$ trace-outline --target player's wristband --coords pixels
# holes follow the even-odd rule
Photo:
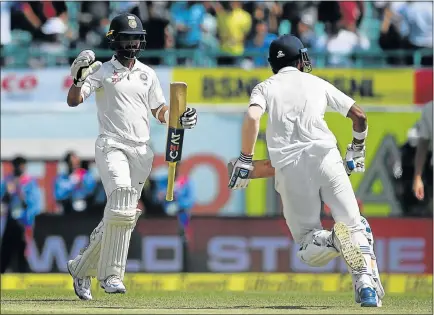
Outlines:
[[[156,113],[156,116],[155,114],[157,121],[161,124],[167,124],[169,120],[169,110],[165,110],[167,111],[164,113],[164,119],[163,123],[158,117],[159,117],[159,113],[160,113],[164,106],[160,106]]]
[[[81,88],[84,83],[84,81],[78,81],[75,77],[73,80],[74,87],[75,85],[76,87]]]
[[[368,132],[368,126],[365,131],[362,132],[358,132],[353,130],[352,133],[353,137],[358,140],[365,140],[367,136]]]
[[[240,151],[240,155],[238,159],[242,162],[248,164],[252,164],[253,159],[253,155],[247,155],[241,152]]]

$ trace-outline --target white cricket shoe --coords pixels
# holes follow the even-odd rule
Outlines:
[[[115,275],[114,275],[107,277],[104,281],[100,281],[100,285],[102,289],[104,289],[106,293],[126,293],[126,289],[122,281],[119,276]]]
[[[73,267],[73,260],[69,260],[67,264],[68,271],[72,277],[73,279],[73,287],[76,295],[82,300],[92,300],[91,290],[91,278],[89,277],[85,277],[82,279],[73,276],[72,271],[71,271]]]
[[[354,271],[361,272],[366,269],[365,265],[365,261],[362,253],[360,249],[357,245],[352,242],[351,233],[347,225],[343,223],[339,222],[334,225],[332,232],[332,239],[334,247],[341,252],[343,258],[348,266]]]

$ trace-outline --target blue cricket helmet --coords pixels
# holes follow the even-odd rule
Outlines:
[[[269,48],[269,55],[268,60],[274,73],[276,73],[282,68],[293,65],[294,61],[300,60],[302,64],[302,70],[305,72],[310,72],[312,69],[312,67],[307,51],[300,39],[293,35],[287,34],[283,35],[272,41]]]

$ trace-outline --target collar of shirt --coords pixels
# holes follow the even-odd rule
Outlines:
[[[116,58],[115,55],[113,55],[111,61],[112,65],[118,70],[125,70],[132,71],[138,68],[138,63],[136,58],[135,61],[133,68],[131,70],[127,67],[123,66]]]
[[[282,68],[277,72],[280,73],[285,73],[291,71],[300,71],[296,68],[291,66],[287,66],[287,67]]]

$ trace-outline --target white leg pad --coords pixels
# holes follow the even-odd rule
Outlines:
[[[82,279],[87,276],[96,276],[96,265],[99,259],[100,255],[101,242],[103,231],[103,221],[101,221],[91,234],[89,238],[89,242],[88,246],[82,249],[77,257],[73,261],[71,270],[72,276]]]
[[[103,219],[103,233],[101,243],[101,250],[98,265],[98,280],[103,281],[109,276],[114,275],[121,277],[125,271],[126,264],[131,234],[135,224],[137,200],[137,191],[131,187],[119,187],[109,195],[108,202]]]
[[[97,277],[97,266],[100,256],[101,242],[103,231],[102,227],[103,225],[103,220],[100,223],[90,236],[89,245],[81,250],[79,255],[74,259],[73,268],[74,268],[73,275],[74,276],[81,279],[87,276],[93,277]],[[133,230],[142,212],[140,209],[136,209],[135,219],[135,223],[131,230]],[[123,280],[124,271],[121,277]]]
[[[340,253],[333,247],[316,245],[313,242],[302,247],[297,253],[297,257],[302,261],[308,265],[314,267],[321,267],[326,265],[336,257],[340,256]]]
[[[364,285],[369,285],[375,289],[380,300],[384,298],[385,292],[381,282],[378,268],[374,251],[374,239],[371,228],[365,217],[361,217],[361,221],[365,228],[363,232],[364,238],[367,240],[368,245],[364,244],[366,241],[362,240],[363,245],[360,245],[361,251],[364,257],[367,262],[367,266],[366,270],[362,273],[355,273],[350,271],[352,274],[353,287],[355,291],[355,299],[357,303],[360,303],[359,290]]]
[[[332,244],[331,237],[331,231],[323,230],[316,230],[311,233],[305,237],[305,242],[297,253],[297,257],[302,261],[308,265],[314,267],[321,267],[326,265],[332,260],[340,255],[339,251],[334,248]]]

